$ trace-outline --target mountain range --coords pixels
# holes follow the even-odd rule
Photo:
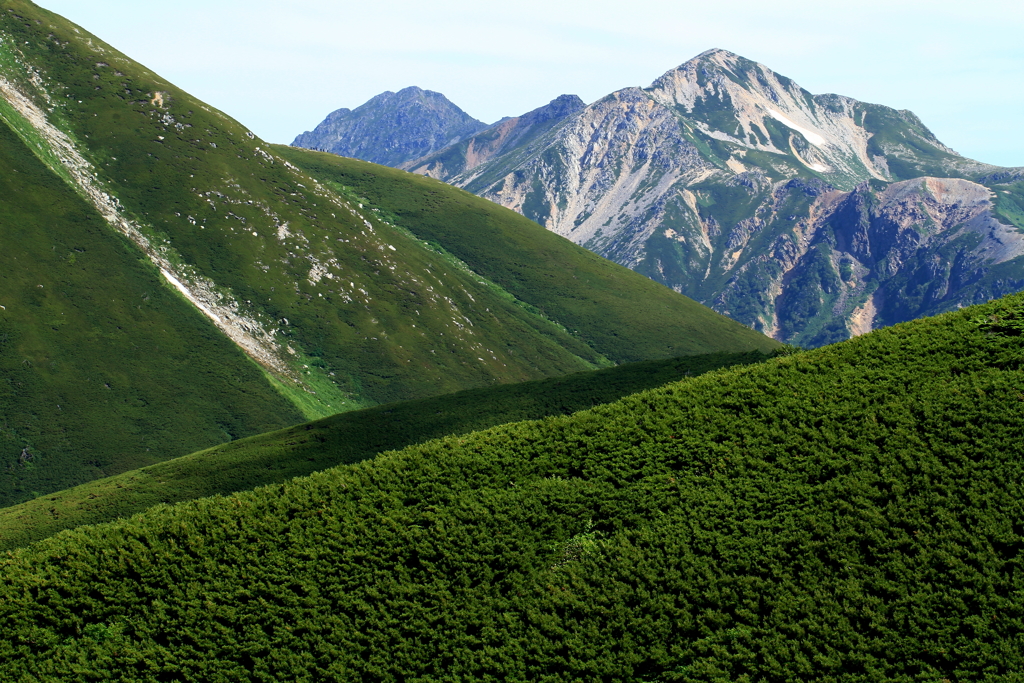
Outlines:
[[[1024,288],[1024,168],[1005,169],[964,158],[940,142],[913,113],[830,94],[815,95],[767,67],[724,50],[710,50],[659,77],[647,88],[625,88],[588,105],[569,95],[523,116],[507,120],[428,155],[407,158],[394,165],[449,182],[517,211],[554,232],[780,340],[806,346],[825,345],[878,327],[995,298]]]
[[[233,119],[209,107],[73,24],[24,0],[10,0],[0,15],[0,181],[5,184],[0,223],[7,236],[0,275],[0,409],[0,504],[8,504],[245,436],[348,410],[494,384],[549,377],[621,363],[705,352],[771,350],[777,343],[537,226],[519,215],[432,179],[321,153],[269,145]]]
[[[0,678],[4,681],[818,681],[1015,681],[1024,667],[1024,445],[1024,293],[888,327],[812,350],[782,344],[480,196],[427,176],[321,151],[272,145],[71,23],[24,0],[0,0],[0,530]],[[558,163],[581,158],[573,137],[600,106],[609,115],[591,129],[587,182],[648,179],[629,196],[684,201],[718,255],[737,234],[735,262],[775,273],[752,253],[776,243],[783,288],[821,293],[834,267],[851,303],[865,280],[879,309],[864,326],[1009,283],[1020,212],[1018,171],[980,166],[943,149],[910,114],[824,96],[788,101],[803,91],[751,64],[717,51],[694,68],[698,97],[686,72],[651,90],[624,91],[591,106],[569,96],[411,161],[479,178],[515,156],[531,203],[553,216],[571,215],[567,184],[545,205]],[[866,154],[844,154],[827,112],[852,111],[848,149]],[[696,234],[664,232],[678,257]],[[948,270],[948,301],[927,288]],[[755,90],[774,102],[732,106]],[[715,115],[715,92],[732,104]]]

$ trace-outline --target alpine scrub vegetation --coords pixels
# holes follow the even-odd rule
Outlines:
[[[0,509],[0,550],[18,547],[79,525],[106,522],[140,512],[159,503],[173,503],[219,494],[228,494],[290,479],[338,465],[357,462],[383,452],[445,436],[469,433],[504,423],[568,414],[631,394],[719,368],[763,361],[770,356],[755,351],[743,354],[709,354],[630,364],[555,378],[466,390],[452,394],[362,409],[244,439],[42,496],[18,505]]]
[[[0,560],[0,666],[10,680],[231,680],[832,681],[1008,680],[1024,669],[1024,449],[1019,436],[1024,413],[1024,345],[1015,325],[1024,315],[1024,295],[980,306],[888,328],[839,344],[673,383],[583,412],[437,440],[279,485],[153,509],[129,519],[60,533]]]

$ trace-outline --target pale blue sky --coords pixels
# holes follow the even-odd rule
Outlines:
[[[867,0],[848,2],[793,0],[713,0],[664,2],[657,0],[521,0],[500,2],[453,0],[362,2],[315,0],[178,0],[162,3],[121,0],[42,0],[41,5],[74,21],[184,89],[233,116],[268,141],[287,143],[338,107],[354,108],[379,92],[415,85],[443,93],[470,115],[488,122],[523,113],[567,92],[590,102],[625,86],[645,86],[666,71],[711,47],[725,48],[766,65],[815,93],[832,92],[916,112],[942,141],[968,157],[995,164],[1024,167],[1024,5],[1018,0],[933,1]]]

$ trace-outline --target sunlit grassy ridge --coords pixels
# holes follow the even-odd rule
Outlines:
[[[2,563],[0,665],[12,680],[108,679],[131,680],[501,680],[710,681],[714,680],[953,681],[1010,680],[1024,668],[1024,448],[1019,436],[1024,417],[1024,295],[890,328],[844,343],[743,368],[714,372],[569,416],[510,425],[427,443],[280,485],[151,510],[126,521],[69,531],[9,555]]]
[[[286,424],[385,403],[577,372],[625,362],[700,353],[770,350],[778,344],[559,238],[514,213],[479,199],[468,213],[454,199],[465,193],[437,184],[429,188],[381,167],[360,168],[361,178],[396,195],[371,206],[334,182],[302,171],[236,121],[206,105],[70,22],[24,0],[2,0],[0,7],[0,123],[4,148],[0,173],[5,189],[0,225],[7,234],[0,297],[16,304],[0,311],[5,340],[0,405],[7,406],[0,433],[0,506]],[[106,334],[115,340],[100,368],[74,355],[96,353]],[[429,220],[402,213],[406,206],[430,205]],[[450,224],[453,234],[420,237],[425,225],[436,232]],[[177,402],[176,415],[165,419],[156,407]],[[223,334],[235,340],[257,363],[230,348]],[[42,297],[49,302],[38,311],[20,304]],[[38,380],[64,363],[60,380]],[[22,348],[32,337],[46,341],[29,352]],[[486,245],[467,238],[474,231],[487,236]],[[191,311],[176,286],[197,302]],[[65,413],[86,415],[75,423]],[[203,322],[200,309],[219,329]]]
[[[316,180],[289,167],[240,124],[210,108],[65,20],[24,1],[9,0],[0,18],[1,48],[18,62],[5,73],[47,113],[48,119],[71,139],[128,218],[136,222],[154,252],[176,269],[178,279],[201,290],[204,282],[234,305],[248,327],[262,330],[277,348],[278,362],[291,368],[281,380],[307,395],[306,413],[328,414],[383,402],[435,394],[501,381],[519,381],[597,367],[607,363],[586,344],[527,311],[497,299],[468,274],[448,267],[415,240],[317,185]],[[30,69],[40,72],[37,79],[26,76]]]
[[[659,285],[541,228],[517,213],[497,207],[493,203],[430,178],[353,159],[298,148],[274,147],[277,153],[339,191],[357,196],[418,238],[437,245],[464,262],[471,269],[566,328],[573,336],[584,337],[595,350],[619,363],[697,353],[742,350],[770,350],[779,344]]]
[[[454,394],[387,405],[350,412],[237,441],[37,498],[17,506],[0,509],[0,550],[17,547],[75,526],[105,522],[139,512],[159,503],[172,503],[218,494],[227,494],[290,479],[334,466],[363,460],[382,452],[444,436],[467,433],[504,423],[567,414],[676,380],[723,367],[763,361],[768,357],[758,352],[743,354],[712,354],[638,363],[556,378],[463,391]]]
[[[3,242],[0,258],[0,506],[14,504],[38,495],[217,444],[302,421],[302,415],[265,381],[259,368],[195,309],[164,284],[155,268],[141,260],[136,250],[107,226],[97,212],[43,165],[0,120],[0,226]]]

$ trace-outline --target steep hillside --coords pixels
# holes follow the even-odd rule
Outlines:
[[[838,345],[673,384],[585,412],[440,440],[281,485],[149,511],[128,520],[66,532],[2,558],[0,665],[14,681],[53,678],[218,680],[389,679],[684,681],[741,680],[1009,680],[1024,668],[1024,567],[1024,459],[1019,426],[1024,418],[1024,295],[887,329]]]
[[[546,270],[506,262],[498,267],[525,272],[513,293],[449,254],[297,168],[231,118],[213,110],[66,20],[23,0],[4,0],[0,14],[0,126],[22,142],[8,154],[35,155],[37,185],[13,174],[21,162],[11,158],[10,183],[20,184],[4,224],[15,228],[14,216],[76,197],[79,211],[94,223],[75,226],[119,246],[122,253],[60,291],[70,300],[92,301],[117,279],[117,263],[129,263],[147,278],[108,298],[142,305],[145,293],[159,289],[158,301],[190,302],[189,322],[170,325],[181,316],[170,312],[159,326],[181,348],[207,353],[195,335],[219,336],[196,316],[203,316],[262,370],[235,354],[232,361],[191,364],[209,383],[193,397],[185,387],[191,372],[182,372],[178,381],[157,383],[162,371],[138,364],[133,387],[148,377],[167,394],[118,395],[114,400],[139,405],[180,400],[182,407],[218,395],[224,410],[207,409],[194,437],[181,421],[167,424],[178,436],[164,440],[160,456],[180,455],[221,440],[293,422],[300,413],[309,419],[381,403],[441,394],[468,388],[559,375],[623,362],[692,353],[770,348],[772,342],[668,292],[653,295],[641,279],[570,245],[552,248],[549,233],[492,216],[505,211],[491,205],[473,217],[497,240],[507,223],[524,262],[556,253],[561,259],[559,278],[585,271],[594,290],[613,292],[609,312],[581,302],[585,314],[563,319],[553,316]],[[54,358],[94,348],[93,329],[83,322],[62,327],[63,349],[9,357],[3,380],[13,388],[2,400],[20,406],[7,421],[3,463],[11,468],[17,500],[149,462],[152,444],[112,435],[113,442],[76,441],[90,429],[44,426],[53,410],[89,411],[97,400],[92,392],[38,393],[18,377],[31,363],[60,363]],[[37,234],[11,244],[6,258],[18,260],[6,286],[47,283],[60,272],[34,252],[49,249],[54,259],[83,260],[64,227],[50,230],[48,214],[39,213]],[[31,335],[51,320],[0,308],[11,335]],[[161,344],[112,318],[132,352],[152,357]],[[437,191],[414,182],[402,190],[404,200],[428,205]],[[65,376],[94,380],[103,374],[77,367]],[[635,311],[664,304],[664,312],[645,321]],[[60,450],[73,460],[80,445],[86,466],[52,457]],[[137,422],[138,429],[158,433],[164,428],[154,413],[152,424]],[[654,330],[660,342],[638,350],[638,343]],[[188,355],[160,357],[160,363],[184,363]],[[233,392],[248,395],[251,405],[226,399]],[[25,475],[45,463],[54,475]],[[120,354],[110,356],[110,367],[125,367]],[[465,214],[458,219],[464,229],[474,229]],[[104,272],[111,282],[93,282]]]
[[[485,129],[488,125],[471,117],[439,93],[410,86],[395,93],[389,91],[378,95],[354,110],[340,109],[333,112],[313,130],[297,136],[292,145],[331,152],[340,155],[393,166],[427,155]]]
[[[162,282],[159,270],[139,260],[140,254],[109,228],[97,211],[40,162],[4,122],[0,119],[0,225],[4,243],[0,253],[0,507],[216,444],[302,421],[302,414],[265,379],[259,368],[194,307]]]
[[[355,160],[288,147],[274,147],[276,153],[341,193],[350,193],[376,214],[438,249],[544,317],[558,323],[603,356],[617,363],[701,353],[770,350],[779,346],[776,342],[626,269],[616,265],[540,228],[514,212],[499,209],[492,203],[424,177]]]
[[[508,206],[565,237],[781,340],[811,346],[843,339],[875,327],[976,303],[1024,289],[1024,223],[1011,205],[1024,203],[1019,186],[1004,187],[994,196],[983,179],[1015,172],[965,159],[938,141],[914,114],[837,95],[814,95],[766,67],[723,50],[711,50],[666,73],[646,89],[627,87],[568,116],[524,146],[464,164],[468,142],[459,143],[407,166]],[[497,125],[473,139],[501,137]]]
[[[26,3],[13,3],[20,9],[5,11],[0,28],[11,38],[2,43],[10,59],[3,91],[11,118],[24,138],[40,148],[39,153],[164,273],[165,277],[274,377],[312,417],[395,399],[427,395],[498,381],[521,380],[585,369],[606,362],[581,343],[518,305],[473,274],[460,270],[410,236],[333,193],[268,151],[265,144],[224,115],[213,111],[61,19]]]
[[[568,414],[674,381],[724,367],[764,361],[768,357],[756,351],[744,354],[711,354],[637,363],[556,378],[468,390],[438,397],[384,405],[346,413],[241,440],[51,494],[14,506],[0,509],[0,550],[15,548],[82,524],[97,524],[138,513],[160,503],[171,503],[215,495],[224,495],[290,479],[341,464],[358,462],[386,451],[445,436],[462,434],[510,422]]]

